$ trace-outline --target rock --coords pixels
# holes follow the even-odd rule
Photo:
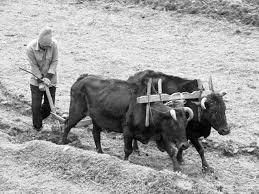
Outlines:
[[[103,7],[105,8],[103,9],[107,9],[107,10],[111,9],[111,5],[107,5]]]
[[[110,147],[108,147],[102,146],[103,151],[110,151]]]
[[[241,32],[238,28],[235,32],[235,34],[240,34]]]
[[[253,33],[248,31],[247,32],[243,32],[245,33],[243,34],[250,35]]]
[[[243,148],[242,150],[249,153],[253,152],[255,149],[254,147],[246,147],[248,148]]]
[[[217,144],[216,142],[213,146],[214,148],[218,148],[219,146],[218,142]]]
[[[237,154],[239,150],[238,151],[238,147],[234,146],[227,146],[229,147],[225,147],[223,150],[223,154],[226,156],[233,156]]]
[[[0,122],[0,129],[6,129],[10,128],[9,124],[7,124]]]
[[[116,135],[116,139],[123,139],[123,135]]]
[[[25,108],[22,112],[23,115],[28,115],[26,116],[31,115],[31,107],[26,107],[28,108]]]
[[[3,101],[1,102],[0,103],[1,104],[7,106],[11,106],[12,103],[9,101]]]
[[[252,89],[256,89],[256,86],[249,84],[247,84],[247,88],[248,87]]]
[[[217,186],[217,190],[221,192],[223,191],[223,186],[219,185],[221,186]]]
[[[256,147],[257,146],[257,142],[252,142],[251,144],[250,142],[250,147]]]
[[[71,147],[67,146],[63,148],[64,153],[65,152]]]

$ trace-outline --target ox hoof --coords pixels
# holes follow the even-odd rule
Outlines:
[[[73,142],[67,139],[64,140],[62,140],[62,144],[65,145]]]
[[[177,159],[178,163],[182,165],[184,162],[184,161],[182,156],[177,156]]]
[[[213,168],[209,166],[205,166],[202,168],[202,172],[205,173],[214,173],[214,168]]]
[[[184,163],[184,161],[182,157],[181,159],[177,159],[178,163],[181,165],[185,164]]]
[[[174,167],[174,171],[177,172],[181,172],[181,168],[179,167]]]
[[[124,161],[128,161],[129,157],[130,156],[125,156],[124,159]]]
[[[138,150],[134,150],[135,153],[139,156],[140,156],[140,151]]]
[[[161,152],[165,152],[165,151],[164,147],[162,147],[158,145],[157,147]]]
[[[104,152],[100,149],[95,150],[98,151],[96,152],[102,154]]]

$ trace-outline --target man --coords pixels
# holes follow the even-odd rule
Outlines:
[[[31,106],[32,110],[32,114],[33,128],[39,132],[42,128],[42,121],[49,116],[51,111],[47,96],[45,90],[45,86],[49,87],[50,93],[54,103],[55,101],[55,96],[57,79],[57,75],[56,70],[58,62],[58,52],[57,43],[52,37],[52,29],[49,27],[45,27],[39,34],[38,39],[33,40],[28,44],[26,53],[28,57],[28,60],[31,66],[31,72],[39,78],[39,80],[33,76],[31,77],[30,84],[31,93],[32,101]],[[42,102],[43,96],[44,98],[43,104]]]

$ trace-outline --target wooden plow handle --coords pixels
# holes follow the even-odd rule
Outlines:
[[[45,89],[49,103],[50,107],[52,112],[56,113],[56,111],[52,98],[48,87],[46,86],[45,85]]]
[[[55,118],[57,122],[59,128],[61,131],[60,120],[63,124],[65,121],[65,119],[56,114],[56,109],[54,105],[54,103],[49,90],[48,86],[45,86],[45,89],[46,93],[49,103],[51,109],[51,113]]]

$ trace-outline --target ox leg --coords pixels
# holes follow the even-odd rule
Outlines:
[[[205,172],[214,172],[214,169],[211,167],[210,167],[205,158],[204,153],[204,149],[200,142],[199,142],[198,138],[194,138],[190,139],[191,141],[191,142],[199,154],[201,158],[202,162],[202,170]]]
[[[164,148],[172,160],[174,167],[174,171],[180,171],[181,169],[178,162],[176,158],[176,152],[177,150],[173,147],[171,145],[169,141],[165,138],[163,138],[163,142]]]
[[[129,131],[129,129],[126,125],[123,130],[124,140],[124,149],[125,155],[124,160],[128,160],[128,159],[130,155],[133,151],[132,143],[133,141],[133,136]]]
[[[79,116],[78,114],[79,117],[75,119],[75,115],[73,115],[71,119],[71,117],[69,117],[66,124],[65,125],[64,132],[63,136],[62,141],[63,144],[67,144],[70,143],[70,140],[68,140],[68,135],[71,129],[72,128],[82,119],[86,116],[82,115]]]
[[[67,144],[72,142],[68,139],[68,135],[71,129],[72,128],[82,119],[86,116],[82,114],[83,115],[74,114],[71,118],[70,115],[67,121],[66,121],[67,123],[65,124],[63,136],[62,141],[63,144]],[[77,116],[79,117],[76,117]]]
[[[164,143],[162,139],[158,140],[156,140],[157,148],[162,152],[166,151],[165,150],[165,146]]]
[[[65,123],[64,132],[62,142],[63,144],[67,144],[70,143],[70,142],[67,137],[71,129],[72,128],[81,120],[85,117],[86,114],[85,114],[87,110],[86,111],[85,106],[80,103],[77,103],[75,104],[71,102],[70,105],[69,113],[69,117],[67,119]]]
[[[99,153],[103,153],[101,146],[100,139],[101,139],[100,132],[101,134],[101,129],[93,120],[93,128],[92,132],[94,140],[96,147],[97,152]]]
[[[140,157],[140,153],[137,141],[135,138],[133,141],[133,151],[136,152]]]
[[[176,157],[179,164],[183,164],[184,160],[183,159],[182,153],[183,155],[183,150],[184,149],[180,148],[177,153],[177,156]]]

